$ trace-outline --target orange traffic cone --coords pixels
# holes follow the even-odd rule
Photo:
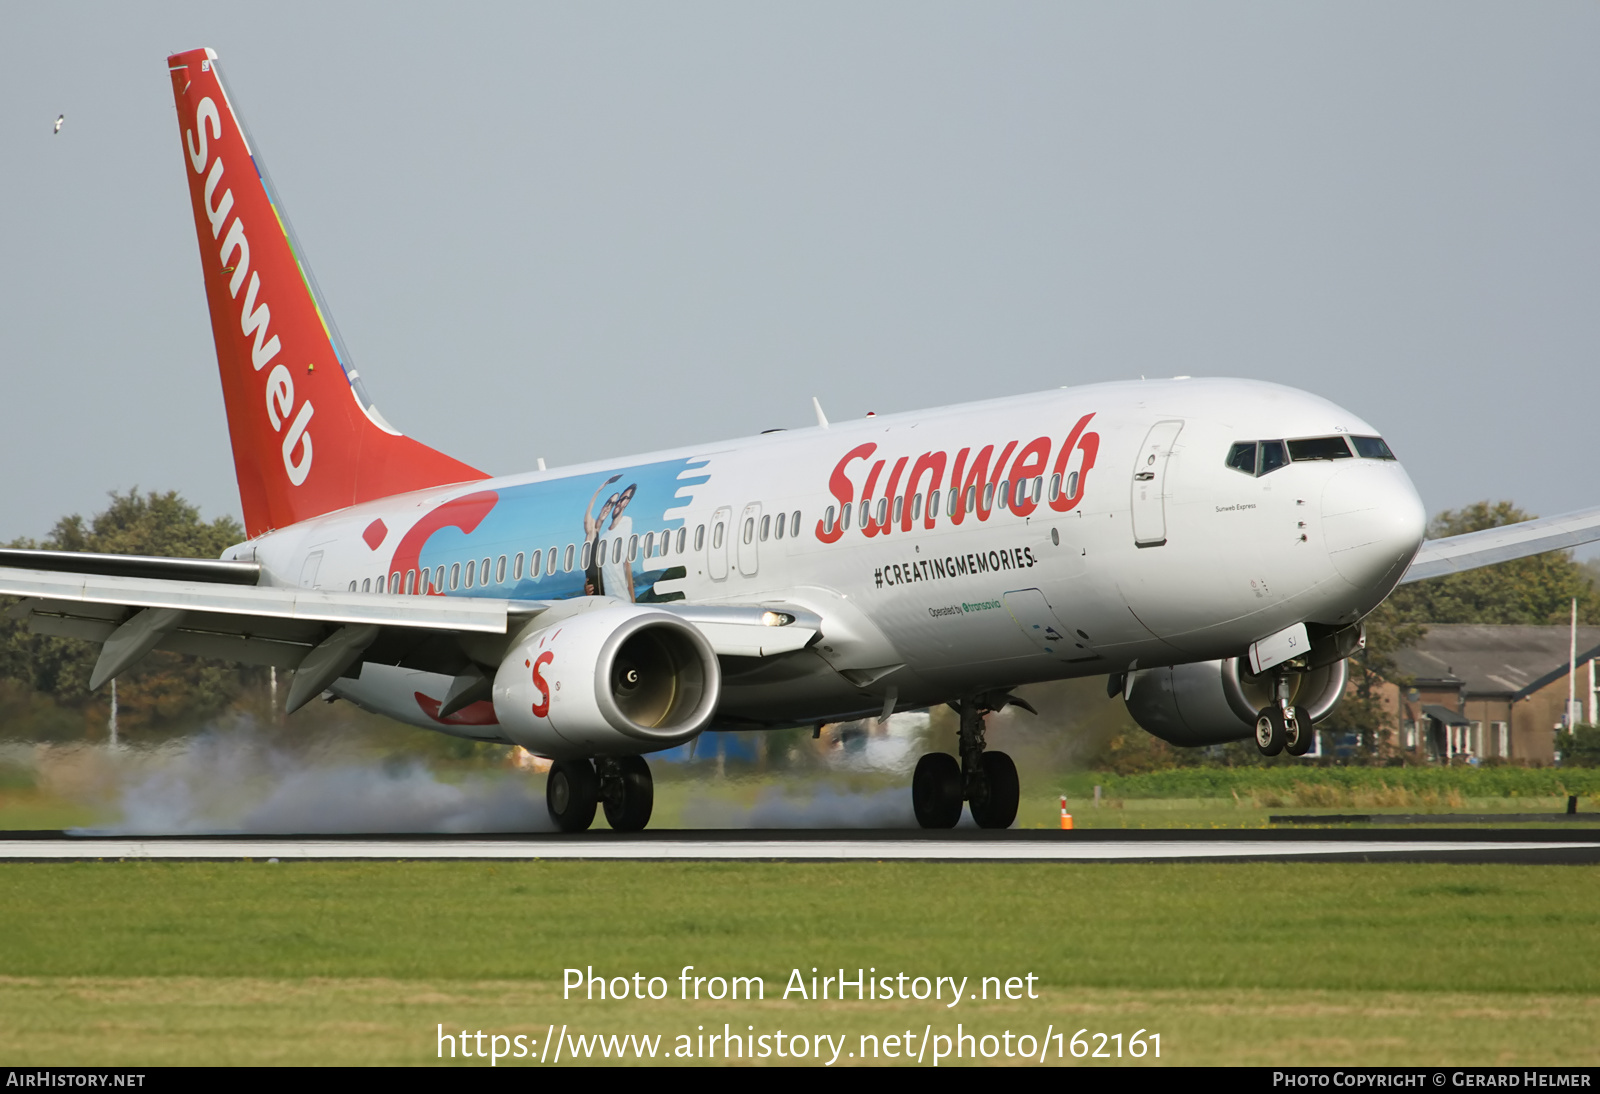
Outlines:
[[[1072,816],[1067,809],[1067,801],[1065,796],[1060,797],[1060,826],[1062,830],[1073,830],[1073,820]]]

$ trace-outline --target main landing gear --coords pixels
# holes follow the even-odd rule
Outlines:
[[[586,759],[556,761],[547,776],[546,803],[550,818],[561,832],[579,832],[587,830],[593,822],[597,806],[603,806],[606,819],[613,831],[637,832],[646,828],[653,809],[653,780],[647,762],[640,756],[604,757],[592,762]]]
[[[1310,713],[1304,707],[1291,705],[1292,682],[1287,674],[1280,674],[1275,681],[1276,699],[1258,713],[1254,737],[1262,755],[1273,756],[1285,751],[1291,756],[1302,756],[1309,752],[1315,743],[1315,731]]]
[[[1015,821],[1020,794],[1016,765],[1006,753],[985,750],[984,716],[1018,700],[988,694],[964,697],[953,706],[960,716],[959,742],[960,762],[945,753],[929,753],[920,758],[914,773],[912,785],[913,806],[918,823],[923,828],[952,828],[960,820],[963,799],[967,802],[975,822],[982,828],[1005,829]]]

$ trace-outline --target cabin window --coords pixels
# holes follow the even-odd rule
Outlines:
[[[418,590],[417,581],[417,572],[414,570],[408,570],[406,574],[405,583],[405,591],[410,595],[416,595]]]
[[[464,587],[470,589],[474,587],[476,570],[476,564],[475,560],[469,560],[466,566],[464,581]]]
[[[449,577],[449,587],[452,591],[457,589],[460,585],[461,571],[461,563],[456,563],[451,565]]]
[[[929,492],[927,507],[927,513],[930,519],[936,517],[939,511],[942,492],[941,490],[936,489]]]
[[[582,546],[581,551],[581,558],[579,568],[585,570],[589,569],[591,562],[591,556],[594,544],[590,541],[586,541]]]
[[[893,514],[893,522],[898,523],[902,520],[904,509],[905,499],[903,495],[898,496],[894,499]]]
[[[977,485],[967,486],[964,499],[964,512],[970,513],[974,511],[976,506],[977,492]]]
[[[1049,492],[1049,499],[1052,503],[1058,499],[1061,494],[1062,476],[1059,472],[1051,476]]]
[[[761,521],[760,532],[760,540],[763,542],[768,541],[771,529],[771,516],[763,516]]]
[[[628,542],[627,553],[627,561],[631,563],[637,559],[638,555],[639,537],[636,535],[630,535]]]
[[[785,514],[780,513],[777,516],[775,524],[775,538],[781,540],[784,536],[787,519]]]
[[[676,539],[676,552],[680,554],[684,554],[687,532],[687,526],[679,528]]]
[[[719,521],[714,527],[712,537],[712,549],[721,549],[723,545],[724,535],[724,523]]]
[[[921,519],[923,504],[923,495],[919,493],[913,496],[911,519],[914,522]]]
[[[888,505],[889,499],[886,497],[878,501],[876,520],[876,524],[883,525],[887,524]]]
[[[825,511],[823,523],[825,533],[832,534],[836,517],[835,507],[829,506]]]
[[[1001,483],[995,491],[996,497],[996,503],[1001,510],[1007,508],[1010,494],[1011,483],[1008,480]]]
[[[622,561],[623,541],[619,535],[613,542],[611,554],[611,560],[613,564],[618,564]]]
[[[507,567],[507,556],[503,555],[498,557],[495,570],[495,583],[499,584],[504,583],[506,577]]]
[[[847,530],[851,527],[852,509],[852,504],[848,502],[843,505],[841,512],[840,523],[841,530]]]
[[[563,557],[562,564],[563,572],[571,572],[573,568],[575,551],[575,546],[569,543],[566,547]]]
[[[357,592],[358,585],[356,580],[352,580],[349,585],[348,591],[353,592]]]
[[[995,484],[991,482],[985,486],[982,505],[982,509],[986,511],[992,509],[995,489]]]
[[[361,592],[370,592],[371,588],[371,578],[367,578],[362,580]]]
[[[643,543],[643,556],[647,559],[653,557],[655,546],[655,532],[650,532],[645,535]]]
[[[442,593],[445,588],[445,568],[442,564],[436,569],[434,585],[435,589]]]
[[[1070,499],[1076,497],[1077,493],[1079,478],[1079,471],[1073,471],[1068,476],[1065,496]]]
[[[743,533],[743,542],[747,544],[752,543],[754,536],[755,523],[754,518],[746,518],[744,522]]]
[[[694,540],[694,549],[696,552],[700,551],[704,548],[705,538],[705,526],[701,525],[696,528]]]
[[[522,552],[517,552],[512,561],[512,581],[521,581],[524,565],[524,556]],[[533,563],[530,568],[530,577],[537,569],[538,552],[533,552]]]
[[[491,562],[490,558],[486,557],[482,560],[479,575],[479,585],[486,586],[490,584],[489,578]]]
[[[1042,476],[1035,478],[1033,483],[1032,498],[1033,502],[1037,504],[1041,501],[1043,490],[1044,480]]]
[[[797,510],[792,512],[790,525],[792,537],[799,537],[801,529],[801,511]]]
[[[397,571],[390,574],[388,582],[388,592],[392,594],[399,594],[402,590],[402,575]]]

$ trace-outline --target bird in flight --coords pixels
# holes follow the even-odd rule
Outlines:
[[[54,124],[53,132],[58,134],[60,131],[64,122],[64,114],[59,114]]]

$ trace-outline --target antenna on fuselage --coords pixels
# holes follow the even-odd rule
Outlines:
[[[825,415],[817,397],[813,397],[812,402],[819,428],[830,429],[828,420]]]

